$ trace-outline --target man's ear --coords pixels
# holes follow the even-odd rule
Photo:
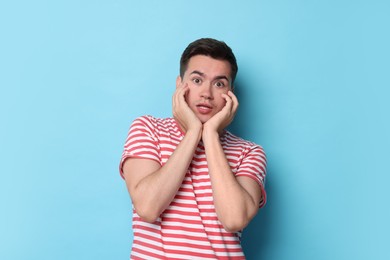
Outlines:
[[[177,75],[176,82],[176,88],[179,88],[180,87],[182,83],[182,79],[180,75],[178,77]]]

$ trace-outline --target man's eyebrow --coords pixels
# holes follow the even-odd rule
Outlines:
[[[227,76],[222,75],[220,76],[215,77],[215,80],[225,79],[226,80],[229,82],[229,80]]]
[[[195,70],[192,72],[190,73],[193,74],[197,74],[201,76],[204,76],[205,74],[199,71]]]

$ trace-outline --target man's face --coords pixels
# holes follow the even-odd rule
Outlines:
[[[225,99],[221,95],[222,93],[227,94],[228,91],[232,89],[231,80],[231,67],[228,61],[214,59],[208,56],[202,55],[197,55],[190,58],[187,68],[182,78],[179,76],[177,80],[177,86],[188,83],[189,90],[186,96],[186,100],[189,106],[202,123],[204,123],[217,113],[222,110],[226,103]]]

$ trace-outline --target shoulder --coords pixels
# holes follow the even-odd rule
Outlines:
[[[142,124],[153,126],[151,125],[156,126],[169,124],[170,120],[170,118],[160,118],[154,117],[150,115],[142,115],[144,116],[140,116],[134,119],[133,123]]]
[[[225,132],[222,138],[223,140],[224,141],[229,144],[242,146],[247,147],[257,147],[262,149],[262,146],[251,141],[247,140],[244,139],[236,135],[235,135],[228,131],[225,131]]]
[[[252,152],[257,153],[263,157],[265,158],[265,152],[262,146],[251,141],[247,140],[244,139],[236,135],[235,135],[228,131],[226,131],[222,138],[223,143],[228,147],[233,147],[241,149],[244,153],[248,153]]]
[[[174,118],[159,118],[149,115],[144,115],[139,117],[138,117],[133,121],[132,126],[132,127],[137,126],[142,126],[147,128],[152,131],[162,132],[177,131],[178,131],[178,129],[175,121]]]

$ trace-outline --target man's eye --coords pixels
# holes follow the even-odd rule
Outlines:
[[[216,82],[215,86],[216,85],[218,87],[223,87],[226,85],[222,82]]]
[[[200,84],[201,82],[201,80],[197,78],[193,79],[193,82],[196,84]]]

